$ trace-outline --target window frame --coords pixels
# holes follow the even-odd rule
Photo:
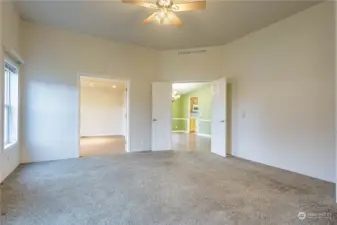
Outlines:
[[[19,69],[17,65],[9,59],[5,58],[3,62],[4,67],[3,72],[4,70],[3,83],[3,138],[4,150],[5,150],[14,145],[18,143],[19,135],[19,97]],[[13,75],[17,76],[17,106],[11,105],[11,86],[10,79]],[[14,126],[16,125],[16,134],[12,134],[13,130],[15,130],[15,128],[11,126],[11,121],[13,120],[12,115],[13,117],[13,107],[17,107],[18,113],[16,120],[16,124],[12,124]],[[6,82],[6,63],[8,68],[9,67],[13,69],[13,71],[11,71],[7,70],[10,74],[8,76],[9,80],[7,84]],[[7,110],[7,123],[5,120],[5,114]],[[5,125],[7,125],[6,129]],[[8,99],[5,98],[8,97]],[[4,138],[7,137],[6,139]]]

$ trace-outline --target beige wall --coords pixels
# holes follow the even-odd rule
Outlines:
[[[5,1],[2,5],[3,9],[2,8],[3,16],[3,22],[2,20],[3,25],[2,30],[3,28],[3,46],[8,49],[13,50],[18,53],[20,53],[20,26],[21,20],[18,13],[13,4],[9,1]]]
[[[211,80],[225,75],[232,84],[233,99],[232,150],[233,155],[266,164],[330,181],[335,181],[334,92],[334,68],[335,62],[334,41],[334,7],[332,1],[315,6],[261,30],[250,34],[227,45],[220,47],[206,48],[208,53],[191,55],[178,55],[178,51],[172,51],[162,52],[162,66],[161,80]]]
[[[151,81],[156,74],[157,53],[151,50],[124,44],[120,44],[110,41],[67,31],[25,22],[23,28],[24,35],[23,50],[23,55],[26,60],[23,83],[24,105],[22,111],[22,127],[24,134],[22,152],[24,162],[78,157],[79,104],[78,73],[99,74],[111,78],[122,78],[130,81],[129,99],[130,103],[130,151],[150,150],[151,136]]]
[[[81,121],[80,128],[80,136],[98,136],[121,135],[125,135],[125,122],[124,109],[125,101],[123,93],[125,92],[118,89],[114,89],[110,86],[97,86],[81,85],[80,116]]]
[[[223,69],[224,73],[234,77],[235,94],[234,99],[235,109],[233,150],[237,156],[270,165],[330,181],[335,181],[335,168],[334,117],[334,67],[335,63],[334,42],[334,18],[333,3],[329,2],[316,6],[285,20],[224,47]],[[240,117],[245,112],[246,118]]]
[[[223,53],[222,46],[217,46],[219,47],[201,48],[203,50],[208,50],[204,53],[190,54],[178,54],[181,50],[176,50],[164,51],[160,52],[160,57],[161,59],[160,64],[161,66],[159,75],[157,79],[164,81],[177,81],[181,82],[190,81],[212,81],[224,75],[222,69],[222,57]]]
[[[4,150],[3,139],[3,87],[4,69],[4,65],[3,60],[5,59],[9,61],[15,65],[15,59],[13,60],[8,54],[3,51],[3,49],[9,50],[19,55],[20,53],[20,43],[19,39],[20,33],[20,19],[18,13],[15,8],[13,4],[9,2],[0,3],[0,42],[2,45],[0,52],[0,103],[1,107],[0,114],[0,182],[8,176],[18,165],[20,161],[20,142],[17,143],[5,149]]]
[[[77,157],[78,145],[78,99],[77,72],[100,74],[130,79],[130,121],[131,151],[146,150],[150,149],[151,137],[151,81],[156,80],[179,81],[209,81],[225,75],[232,82],[233,108],[232,153],[237,156],[330,181],[335,181],[334,93],[334,7],[328,2],[313,7],[259,31],[255,32],[225,46],[207,48],[207,53],[191,55],[179,55],[177,51],[169,51],[159,52],[105,40],[58,29],[28,23],[24,23],[24,37],[23,54],[26,61],[23,84],[24,99],[22,115],[23,127],[23,161],[36,161]]]

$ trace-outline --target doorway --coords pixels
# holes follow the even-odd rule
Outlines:
[[[198,110],[199,112],[198,105],[198,96],[193,96],[195,97],[190,97],[189,100],[190,103],[188,104],[190,105],[189,109],[190,119],[190,125],[189,132],[192,133],[196,133],[197,131],[197,124]]]
[[[121,80],[84,75],[79,75],[79,112],[80,116],[79,125],[79,156],[91,156],[111,154],[119,154],[128,151],[128,101],[127,82],[122,80]]]
[[[192,135],[209,137],[210,147],[207,147],[206,150],[223,157],[227,157],[227,115],[227,102],[226,95],[227,81],[225,76],[212,82],[204,82],[209,84],[211,92],[211,97],[206,102],[211,105],[208,110],[210,117],[206,119],[204,112],[200,112],[202,101],[200,96],[193,94],[187,98],[183,98],[184,93],[179,92],[177,86],[181,85],[184,86],[191,83],[177,83],[163,82],[154,82],[152,85],[152,151],[171,150],[198,150],[199,143],[190,139],[191,135],[190,128],[190,121],[189,114],[191,105],[190,97],[198,97],[198,104],[195,108],[198,112],[196,120],[196,133]],[[183,108],[183,112],[177,109],[178,105]],[[180,135],[175,139],[176,133]],[[197,82],[198,85],[202,84],[203,82]]]
[[[212,84],[208,82],[198,82],[196,83],[173,83],[172,86],[172,149],[175,150],[202,151],[210,151],[211,145],[211,116]]]

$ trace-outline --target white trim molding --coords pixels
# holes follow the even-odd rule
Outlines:
[[[209,122],[210,124],[211,120],[202,119],[198,119],[198,121],[203,122]]]
[[[172,118],[172,120],[188,120],[188,118]]]
[[[202,134],[200,133],[200,124],[201,122],[206,123],[211,123],[211,120],[198,118],[196,119],[197,121],[197,134],[200,134],[198,133]],[[203,134],[204,135],[208,135],[211,136],[209,134]],[[201,135],[199,135],[201,136],[203,135]]]
[[[172,121],[176,120],[177,121],[186,121],[186,130],[174,130],[173,126],[172,128],[172,132],[177,133],[189,133],[189,118],[172,118]]]
[[[197,133],[198,136],[207,137],[207,138],[211,138],[211,134],[209,134]]]
[[[184,130],[174,130],[171,132],[176,133],[190,133],[188,131]]]

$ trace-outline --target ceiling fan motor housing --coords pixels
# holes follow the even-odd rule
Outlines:
[[[160,8],[171,8],[173,4],[173,1],[171,0],[157,0],[156,5]]]

